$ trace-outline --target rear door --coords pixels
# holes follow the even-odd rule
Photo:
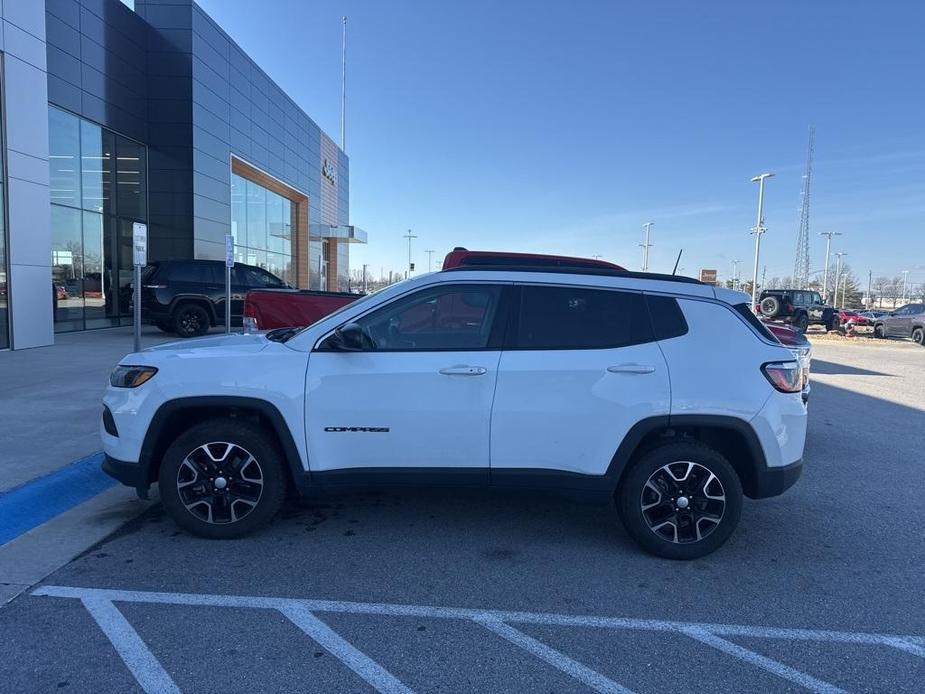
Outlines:
[[[643,294],[627,291],[566,286],[525,285],[520,288],[501,359],[491,421],[491,461],[493,480],[530,470],[563,471],[599,476],[606,472],[618,446],[632,426],[645,417],[670,414],[669,372],[655,337]]]

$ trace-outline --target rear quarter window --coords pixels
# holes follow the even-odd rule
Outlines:
[[[663,340],[685,335],[689,330],[688,325],[681,309],[676,299],[672,297],[653,295],[645,295],[652,323],[654,334],[656,340]]]
[[[768,329],[757,317],[752,311],[748,303],[733,304],[733,309],[743,317],[746,321],[765,338],[772,342],[778,342],[777,338]]]

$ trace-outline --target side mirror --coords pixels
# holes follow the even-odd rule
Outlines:
[[[329,349],[337,351],[364,351],[372,347],[372,341],[361,326],[355,323],[348,323],[335,329],[334,333],[326,340],[324,346]]]

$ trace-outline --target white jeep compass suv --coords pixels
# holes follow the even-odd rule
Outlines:
[[[645,549],[662,557],[690,559],[713,551],[728,539],[739,521],[743,495],[756,499],[780,494],[799,478],[806,430],[802,368],[750,312],[748,296],[683,278],[605,268],[492,264],[464,266],[410,279],[365,297],[306,328],[211,337],[165,345],[127,355],[114,370],[105,398],[101,429],[107,473],[143,494],[156,481],[166,510],[180,526],[202,537],[227,538],[250,532],[271,520],[287,494],[407,483],[551,488],[612,498],[628,532]]]

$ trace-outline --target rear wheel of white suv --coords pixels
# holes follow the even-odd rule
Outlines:
[[[617,492],[620,515],[629,534],[646,550],[658,556],[673,559],[694,559],[713,552],[725,543],[737,526],[741,512],[743,493],[738,475],[726,459],[715,450],[695,440],[666,443],[648,451],[632,464]]]
[[[245,421],[224,418],[206,421],[193,427],[177,438],[165,454],[159,474],[159,489],[164,506],[171,518],[181,527],[198,536],[216,539],[234,538],[249,533],[268,522],[279,511],[286,489],[282,457],[273,441],[257,426]]]

